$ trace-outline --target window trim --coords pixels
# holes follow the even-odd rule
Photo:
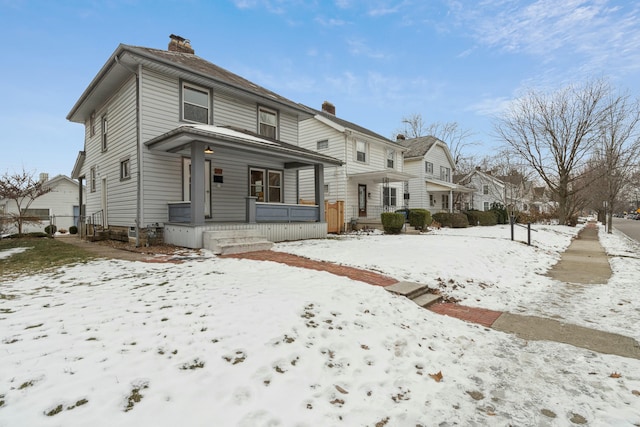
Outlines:
[[[451,169],[444,166],[440,166],[440,180],[447,182],[450,182],[451,174]]]
[[[90,174],[89,183],[90,191],[91,193],[96,192],[96,170],[95,166],[94,166],[90,168]]]
[[[386,167],[389,169],[395,169],[396,159],[396,151],[392,149],[387,149],[386,163]]]
[[[128,157],[120,160],[120,181],[131,179],[131,165],[130,158]]]
[[[106,114],[101,117],[101,150],[102,152],[106,152],[108,147],[108,119],[106,115]]]
[[[318,140],[316,143],[316,150],[318,151],[323,150],[327,150],[329,147],[329,141],[328,139],[324,139],[322,140]]]
[[[425,173],[427,173],[433,175],[433,163],[428,161],[425,161]]]
[[[488,195],[489,193],[489,185],[487,184],[483,184],[482,190],[482,194],[484,195]]]
[[[211,89],[191,83],[187,81],[181,80],[180,83],[180,121],[192,123],[205,124],[212,124],[212,98]],[[201,105],[186,101],[185,92],[185,88],[191,89],[191,90],[204,93],[207,95],[207,103],[206,107],[207,113],[207,121],[206,123],[199,121],[193,120],[185,117],[185,104],[192,105],[198,107],[205,108]]]
[[[391,206],[395,207],[398,206],[397,201],[397,197],[398,189],[395,187],[383,187],[383,206]]]
[[[279,140],[279,111],[262,105],[258,105],[257,112],[257,134],[262,137],[276,139],[274,140]],[[274,128],[274,137],[262,133],[261,128],[263,122],[261,120],[261,112],[268,113],[274,115],[275,119],[275,126],[274,126],[269,123],[264,123],[267,126],[273,126]]]
[[[369,149],[368,144],[366,141],[360,140],[356,140],[355,143],[355,158],[356,162],[367,164],[368,162],[368,153]],[[360,151],[358,146],[359,144],[363,144],[364,151]],[[363,155],[363,160],[359,159],[359,154],[362,153]]]
[[[484,201],[486,202],[483,202],[483,211],[489,211],[490,209],[490,203],[488,201]]]
[[[49,220],[51,216],[51,212],[50,208],[23,208],[21,214],[26,217],[32,216],[32,217],[36,218],[40,221],[44,221]],[[44,213],[46,210],[46,216]]]
[[[258,202],[265,203],[284,203],[285,186],[284,179],[284,170],[278,169],[271,169],[263,167],[251,166],[249,168],[248,185],[249,183],[248,195],[251,197],[256,197]],[[270,191],[272,187],[270,184],[269,179],[271,174],[278,174],[280,177],[280,186],[274,186],[280,189],[280,201],[271,201],[271,196]],[[258,191],[252,192],[252,188],[257,186],[253,184],[251,178],[252,172],[261,172],[263,177],[262,184],[262,200],[260,200],[260,196],[257,196]]]

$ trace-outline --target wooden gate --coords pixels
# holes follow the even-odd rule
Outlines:
[[[334,203],[330,203],[327,201],[325,201],[325,213],[327,225],[327,233],[339,233],[344,231],[344,201],[339,200]]]

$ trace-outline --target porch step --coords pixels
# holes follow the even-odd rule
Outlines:
[[[430,293],[430,289],[427,285],[411,282],[402,281],[404,282],[398,282],[392,285],[385,287],[386,290],[394,294],[407,297],[420,306],[425,308],[441,300],[443,298],[439,295]]]
[[[271,249],[273,243],[269,241],[255,229],[240,229],[236,230],[229,230],[207,231],[203,232],[203,244],[204,248],[210,250],[214,253],[220,255],[240,253]]]

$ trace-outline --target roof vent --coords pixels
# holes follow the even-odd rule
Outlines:
[[[177,35],[171,34],[170,37],[170,41],[168,46],[168,50],[174,52],[179,52],[193,54],[195,53],[194,49],[192,48],[189,40]]]

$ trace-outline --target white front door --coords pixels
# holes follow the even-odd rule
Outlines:
[[[211,215],[211,160],[205,160],[204,186],[205,192],[205,217],[210,219]],[[187,202],[191,200],[191,158],[183,158],[183,200]]]

